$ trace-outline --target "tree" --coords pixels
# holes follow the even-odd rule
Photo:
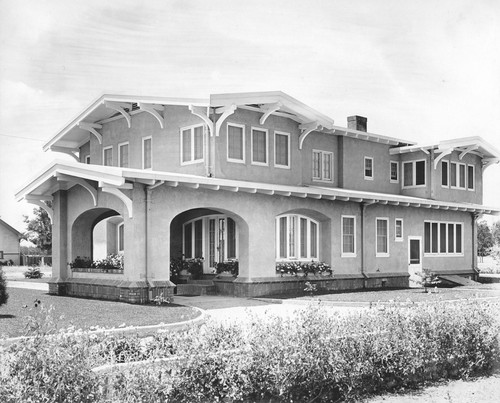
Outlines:
[[[482,258],[489,255],[490,251],[494,244],[492,234],[490,229],[486,221],[480,221],[477,225],[477,235],[478,251],[478,255]]]
[[[44,253],[49,254],[51,253],[52,239],[52,227],[50,219],[46,211],[40,207],[33,210],[34,219],[24,215],[24,221],[27,225],[27,231],[25,231],[22,237],[27,240],[33,243]],[[51,203],[47,202],[48,206],[51,207]]]
[[[494,222],[492,226],[492,232],[493,240],[496,245],[500,245],[500,221],[498,220]]]
[[[3,274],[2,268],[0,266],[0,306],[6,303],[8,299],[7,287],[5,278]]]

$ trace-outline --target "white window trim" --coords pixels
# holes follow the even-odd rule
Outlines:
[[[394,231],[394,236],[395,242],[402,242],[404,239],[404,222],[403,218],[395,218]],[[397,221],[401,221],[401,237],[397,237],[397,230],[396,232],[397,224],[396,226]]]
[[[307,216],[299,214],[283,214],[276,217],[275,221],[276,241],[276,262],[301,261],[319,261],[320,245],[320,238],[321,234],[319,222]],[[294,243],[298,257],[289,257],[291,254],[289,248],[288,233],[290,218],[295,215],[297,221],[297,225],[295,235]],[[307,220],[307,238],[306,251],[307,249],[306,257],[300,257],[300,219],[302,218]],[[285,258],[280,257],[280,229],[279,227],[281,218],[286,218],[287,225],[286,238],[286,253],[287,257]],[[311,222],[315,224],[317,229],[316,244],[316,257],[312,257],[312,253],[310,244],[311,240]]]
[[[445,163],[447,164],[447,168],[446,172],[447,176],[447,181],[448,185],[443,185],[442,180],[442,176],[440,181],[441,183],[441,187],[444,188],[450,188],[451,184],[450,179],[451,179],[450,172],[450,168],[451,166],[450,161],[446,160],[442,160],[441,163],[441,171],[443,171],[443,163]]]
[[[227,161],[230,162],[234,163],[245,164],[246,156],[246,145],[245,138],[246,140],[245,133],[245,125],[238,124],[232,123],[227,123],[226,138],[226,153]],[[238,159],[232,158],[229,157],[229,128],[230,126],[240,128],[242,129],[242,159]]]
[[[419,160],[403,161],[402,164],[402,189],[419,188],[425,188],[427,185],[428,180],[427,169],[427,160],[425,159],[417,159]],[[424,163],[424,176],[425,174],[424,180],[425,178],[424,184],[420,185],[416,185],[416,164],[417,162],[421,162],[423,161]],[[404,168],[405,164],[409,164],[410,162],[413,166],[412,173],[412,185],[408,186],[404,186]]]
[[[365,180],[373,180],[374,178],[374,166],[373,157],[366,157],[365,155],[364,159],[363,170],[363,175]],[[367,160],[371,160],[371,171],[372,175],[370,176],[366,176],[366,162]]]
[[[475,166],[476,165],[468,164],[466,168],[466,186],[468,191],[474,192],[475,190],[475,185],[476,181],[475,174]],[[473,173],[472,172],[473,180],[473,184],[472,188],[469,188],[469,176],[468,171],[469,167],[472,167]]]
[[[111,150],[111,165],[107,165],[109,166],[113,166],[113,146],[106,146],[108,147],[103,147],[102,152],[102,165],[105,166],[105,154],[106,150],[112,149]]]
[[[468,189],[467,188],[467,165],[464,163],[457,163],[457,189],[464,190]],[[464,187],[460,186],[460,181],[461,177],[460,172],[460,166],[463,166],[464,168]]]
[[[180,165],[183,166],[202,163],[204,162],[205,152],[205,129],[203,124],[197,124],[193,125],[187,126],[181,128],[179,133],[180,145]],[[203,139],[202,150],[202,159],[194,159],[195,153],[194,130],[200,126],[203,130],[202,141]],[[190,159],[187,161],[183,161],[183,131],[188,131],[186,130],[190,130],[190,142],[191,146],[190,153]]]
[[[389,238],[390,240],[389,222],[389,218],[387,217],[376,217],[375,222],[375,251],[376,257],[389,257],[390,255],[390,245]],[[386,221],[387,225],[386,224],[387,232],[387,252],[378,252],[378,247],[377,226],[377,222],[379,221]]]
[[[90,164],[90,155],[85,155],[84,159],[84,163],[86,164]]]
[[[125,233],[124,232],[123,243],[123,247],[124,248],[120,249],[120,228],[123,227],[124,229],[124,224],[123,222],[117,225],[117,235],[116,233],[117,239],[117,251],[120,252],[124,252],[125,237]]]
[[[282,169],[290,169],[291,165],[291,137],[290,133],[279,131],[274,131],[274,167]],[[283,135],[288,137],[288,165],[284,165],[278,164],[276,162],[276,149],[277,135]]]
[[[128,140],[127,142],[123,142],[118,144],[118,167],[121,167],[122,159],[121,147],[127,145],[129,148],[129,157],[130,155],[130,146]],[[128,158],[128,162],[127,160],[128,165],[130,165],[130,158]]]
[[[399,178],[400,174],[399,167],[399,161],[395,161],[391,160],[390,163],[389,167],[390,167],[389,171],[390,183],[399,183]],[[397,179],[392,179],[392,164],[396,164],[396,167]]]
[[[153,168],[153,141],[152,136],[145,136],[147,137],[142,137],[142,156],[141,154],[142,165],[141,165],[143,170],[152,170]],[[144,153],[144,144],[148,139],[151,140],[151,167],[149,168],[145,168]]]
[[[423,250],[423,256],[428,257],[464,257],[464,222],[440,221],[424,220],[424,225],[429,222],[430,226],[430,232],[432,235],[432,223],[437,223],[438,225],[437,248],[438,252],[425,252],[425,229],[423,239],[424,239]],[[454,225],[454,251],[456,248],[456,229],[457,225],[461,225],[461,232],[462,236],[461,243],[461,253],[455,253],[457,252],[449,253],[448,250],[448,225],[450,224]],[[440,252],[441,247],[440,243],[441,239],[440,234],[440,224],[446,224],[446,253]],[[432,251],[432,238],[430,241],[430,247]]]
[[[253,127],[252,125],[251,130],[251,163],[252,165],[265,166],[269,166],[269,133],[268,129],[266,129],[258,127]],[[266,162],[254,161],[253,148],[254,134],[254,130],[265,132],[266,145],[265,156]]]
[[[320,165],[320,177],[314,177],[314,167],[312,167],[312,179],[314,182],[333,183],[334,173],[334,153],[330,151],[321,150],[317,149],[313,149],[312,152],[312,163],[314,160],[314,153],[319,153],[321,158]],[[324,155],[329,155],[331,156],[331,160],[330,173],[331,179],[326,179],[323,177],[324,171],[323,165],[324,163]]]
[[[353,258],[357,257],[356,233],[356,216],[348,215],[342,215],[341,218],[341,257],[346,258]],[[344,218],[351,218],[354,220],[353,224],[354,232],[353,237],[354,235],[354,240],[353,244],[354,248],[354,253],[348,252],[344,252],[343,223]]]

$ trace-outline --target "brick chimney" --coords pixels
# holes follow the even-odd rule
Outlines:
[[[365,117],[354,115],[356,116],[350,116],[347,118],[348,124],[348,128],[351,129],[359,131],[367,132],[367,118]]]

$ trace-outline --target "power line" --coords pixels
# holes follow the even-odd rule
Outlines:
[[[38,139],[27,137],[11,135],[4,134],[0,133],[0,136],[11,138],[21,139],[28,140],[44,142],[47,140]]]

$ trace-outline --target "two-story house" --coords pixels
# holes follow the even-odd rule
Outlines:
[[[482,177],[485,167],[500,160],[500,152],[477,136],[425,145],[368,132],[366,119],[358,116],[348,117],[348,128],[336,126],[332,119],[281,92],[212,95],[209,99],[182,99],[103,95],[47,143],[43,149],[70,154],[76,162],[54,162],[16,194],[19,200],[24,199],[45,208],[53,219],[53,271],[50,293],[144,302],[161,292],[170,295],[174,286],[170,279],[169,262],[172,257],[204,258],[204,273],[212,273],[217,262],[238,259],[239,276],[214,279],[219,293],[251,297],[303,288],[303,279],[276,273],[277,262],[322,261],[332,266],[335,278],[321,277],[310,280],[327,289],[347,289],[410,285],[410,276],[424,268],[440,273],[474,276],[476,265],[476,220],[479,214],[496,214],[500,211],[482,206]],[[111,273],[73,270],[67,265],[78,256],[95,259],[108,253],[124,253],[124,270]],[[52,201],[52,210],[43,202]]]

